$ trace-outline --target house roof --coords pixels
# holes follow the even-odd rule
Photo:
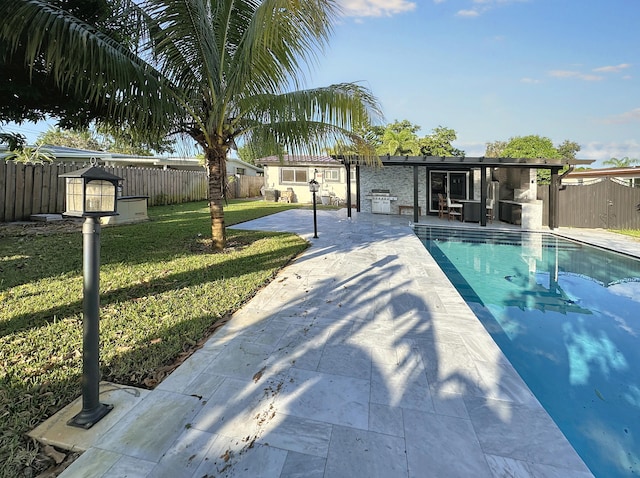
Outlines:
[[[235,165],[249,169],[255,170],[257,172],[263,172],[263,169],[258,166],[248,163],[238,158],[232,157],[230,157],[226,159],[227,164],[235,164]]]
[[[310,165],[333,166],[338,166],[342,164],[342,162],[327,155],[284,155],[281,157],[275,155],[266,157],[256,160],[256,164],[263,164],[267,165],[271,164],[302,165]]]
[[[385,166],[403,165],[412,166],[428,166],[434,168],[440,167],[448,169],[464,169],[484,167],[519,167],[561,169],[567,165],[591,165],[595,160],[580,159],[519,158],[458,157],[420,156],[380,156],[381,164]],[[334,158],[327,155],[312,156],[308,155],[285,155],[281,157],[277,156],[270,156],[257,160],[256,163],[268,165],[276,163],[290,165],[328,165],[335,166],[349,160],[352,164],[358,164],[358,159],[344,159],[340,157]]]
[[[510,167],[552,169],[561,169],[567,165],[587,165],[592,163],[596,160],[570,159],[528,158],[499,158],[477,157],[450,157],[428,156],[380,156],[381,163],[385,166],[396,166],[400,165],[413,166],[427,166],[431,168],[444,168],[449,170],[456,169],[464,169],[486,167]],[[356,164],[357,160],[351,160],[352,164]]]
[[[568,178],[589,178],[612,177],[640,177],[640,167],[626,167],[624,168],[607,168],[573,171],[566,176]]]
[[[146,156],[133,155],[103,151],[97,151],[75,148],[61,146],[43,145],[42,150],[53,156],[58,161],[87,162],[94,158],[108,166],[120,166],[151,167],[162,168],[167,167],[175,169],[194,170],[203,170],[202,162],[198,158]],[[7,148],[0,147],[0,159],[8,152]]]

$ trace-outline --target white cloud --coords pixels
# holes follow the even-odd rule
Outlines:
[[[357,17],[380,17],[403,13],[415,10],[417,3],[405,0],[341,0],[340,2],[343,8],[343,11],[346,16]]]
[[[552,70],[548,72],[549,76],[557,78],[573,78],[582,80],[587,81],[598,81],[603,80],[603,77],[598,75],[586,74],[578,71],[570,70]]]
[[[457,16],[470,17],[476,17],[480,15],[480,12],[477,10],[459,10],[456,14]]]
[[[640,159],[640,143],[636,140],[628,140],[620,143],[613,142],[609,143],[591,142],[581,146],[581,150],[577,154],[578,158],[583,159],[594,159],[598,161],[605,161],[614,157],[619,158],[628,157],[634,159]],[[603,167],[600,165],[594,164],[590,167]]]
[[[606,124],[626,124],[631,123],[640,122],[640,107],[622,113],[617,115],[611,116],[602,120]]]
[[[594,73],[595,72],[618,73],[625,69],[629,68],[632,65],[625,63],[623,63],[618,65],[612,66],[604,66],[593,69]]]
[[[469,9],[465,9],[459,10],[456,14],[457,16],[470,17],[475,17],[479,16],[496,7],[509,5],[515,3],[522,3],[530,0],[472,0],[473,7]],[[444,0],[434,0],[436,4]]]
[[[523,83],[532,84],[539,84],[541,81],[537,79],[525,77],[526,78],[521,78],[521,80],[519,80]]]

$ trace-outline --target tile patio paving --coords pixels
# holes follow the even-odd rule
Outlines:
[[[200,349],[154,390],[149,393],[60,476],[64,478],[87,477],[352,477],[540,477],[585,478],[592,475],[413,233],[407,217],[358,214],[346,219],[346,211],[318,211],[319,239],[311,239],[312,211],[292,210],[236,226],[240,228],[295,232],[312,241],[312,246],[286,268]]]

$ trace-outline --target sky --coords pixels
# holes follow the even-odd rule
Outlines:
[[[487,142],[534,134],[550,138],[556,146],[566,139],[577,142],[582,148],[576,157],[601,161],[616,157],[640,158],[640,28],[640,0],[340,0],[345,15],[335,29],[329,46],[314,68],[312,87],[345,81],[362,81],[382,103],[386,123],[406,119],[421,127],[420,135],[429,134],[434,127],[443,126],[456,130],[458,139],[454,144],[469,156],[483,156]]]
[[[565,140],[575,141],[582,147],[577,158],[597,160],[596,167],[605,159],[627,157],[640,158],[640,0],[337,0],[343,10],[326,49],[318,57],[307,76],[306,87],[315,87],[344,82],[358,82],[369,88],[381,103],[384,115],[383,124],[405,119],[421,127],[419,135],[426,135],[439,126],[455,129],[458,139],[453,145],[465,151],[467,156],[483,156],[487,142],[505,141],[514,136],[537,135],[549,137],[556,146]],[[4,130],[23,131],[32,142],[39,132],[54,124],[53,120],[45,124],[6,125]]]

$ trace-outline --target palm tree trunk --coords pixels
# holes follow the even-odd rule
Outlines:
[[[206,148],[205,155],[208,174],[208,196],[211,221],[212,243],[212,249],[218,251],[223,250],[226,244],[226,234],[224,221],[223,200],[224,169],[226,152],[215,148]]]

